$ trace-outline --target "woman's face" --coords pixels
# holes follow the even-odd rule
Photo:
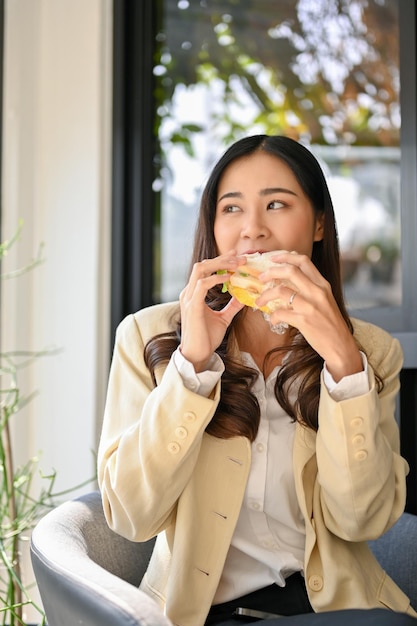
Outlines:
[[[321,240],[323,236],[323,216],[316,218],[311,202],[300,186],[291,169],[279,158],[262,151],[236,159],[226,168],[219,182],[214,227],[214,235],[219,255],[234,249],[240,254],[278,250],[296,251],[300,254],[312,255],[313,242]]]

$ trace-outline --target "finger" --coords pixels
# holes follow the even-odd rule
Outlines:
[[[305,298],[314,300],[321,291],[326,290],[328,283],[318,272],[318,276],[313,279],[305,274],[298,266],[285,265],[280,267],[274,267],[266,271],[259,279],[264,283],[270,282],[273,286],[263,292],[270,298],[271,296],[270,289],[278,289],[277,293],[283,296],[288,295],[288,299],[293,291],[304,293]]]
[[[256,301],[256,306],[261,307],[271,304],[271,308],[285,309],[290,307],[295,297],[295,294],[299,293],[298,289],[293,285],[290,285],[284,282],[280,282],[264,290]]]
[[[222,311],[222,315],[228,326],[229,325],[237,313],[243,309],[245,305],[239,302],[236,298],[232,297]]]
[[[288,309],[294,310],[292,309],[294,308],[293,306],[294,300],[297,295],[298,292],[297,291],[293,291],[290,296],[288,303]]]
[[[226,270],[230,268],[233,268],[246,262],[246,259],[242,257],[238,257],[236,251],[234,250],[214,258],[205,259],[195,264],[193,270],[196,274],[205,276],[223,269]]]
[[[276,270],[282,270],[283,275],[289,277],[293,276],[295,279],[299,273],[301,277],[305,276],[318,285],[322,285],[325,280],[319,271],[308,256],[292,252],[288,253],[284,252],[272,258],[274,264],[265,273]]]
[[[195,282],[190,282],[183,291],[180,297],[180,301],[182,304],[193,305],[206,308],[206,298],[208,291],[216,285],[220,285],[229,280],[231,274],[221,274],[223,275],[215,274],[211,274],[208,276],[196,279]]]

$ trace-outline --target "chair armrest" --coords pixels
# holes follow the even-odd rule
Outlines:
[[[409,513],[403,513],[395,525],[379,538],[368,543],[374,555],[377,559],[382,567],[410,599],[412,607],[417,611],[417,516]]]
[[[49,626],[72,626],[78,623],[84,626],[168,626],[173,626],[155,602],[137,587],[151,549],[149,545],[132,543],[112,532],[105,523],[99,494],[96,492],[59,506],[39,521],[32,534],[31,545],[31,555],[33,567]],[[128,569],[138,563],[140,567],[137,572],[128,571],[129,582],[120,577],[126,564],[125,557],[131,560]],[[145,559],[140,553],[146,551]],[[119,562],[114,562],[118,554]],[[101,563],[97,563],[97,555]],[[134,581],[135,576],[140,578]]]

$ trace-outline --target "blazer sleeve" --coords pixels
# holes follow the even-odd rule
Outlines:
[[[363,395],[339,402],[333,400],[322,381],[319,411],[319,426],[316,443],[318,473],[317,480],[323,517],[327,528],[337,536],[350,541],[361,541],[376,538],[394,524],[404,510],[406,494],[406,476],[409,470],[407,462],[400,455],[399,431],[395,418],[395,403],[399,388],[399,374],[403,360],[399,342],[380,329],[369,325],[369,331],[376,349],[368,350],[370,391]],[[378,393],[374,371],[378,372],[384,383],[382,391]]]
[[[192,472],[198,456],[204,431],[215,411],[219,395],[218,384],[209,399],[187,390],[171,358],[161,377],[160,383],[155,387],[143,356],[145,342],[142,336],[137,316],[129,316],[118,326],[110,371],[102,431],[98,453],[98,478],[106,519],[112,529],[131,540],[144,541],[155,535],[168,526],[175,513],[176,503]]]

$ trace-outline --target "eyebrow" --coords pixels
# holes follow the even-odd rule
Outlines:
[[[289,189],[280,187],[270,188],[261,189],[259,193],[260,196],[266,196],[271,195],[275,193],[283,193],[290,194],[296,196],[297,194],[293,191]],[[227,198],[243,198],[243,193],[236,191],[231,191],[233,192],[228,192],[222,195],[217,201],[217,203]]]

